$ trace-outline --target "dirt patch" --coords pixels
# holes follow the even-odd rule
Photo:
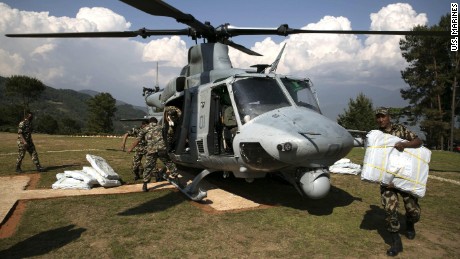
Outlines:
[[[0,226],[0,238],[6,238],[10,237],[16,232],[17,226],[18,226],[22,216],[24,214],[26,207],[26,201],[18,201],[14,207],[3,225]]]
[[[40,179],[40,174],[38,173],[36,174],[32,174],[28,175],[30,178],[30,180],[26,188],[26,190],[36,189],[36,185],[37,186]]]
[[[0,238],[7,238],[13,235],[15,232],[23,214],[24,214],[26,207],[27,201],[19,200],[12,209],[10,213],[4,221],[4,224],[0,225]],[[40,179],[40,174],[29,174],[30,180],[26,188],[28,190],[36,188]]]

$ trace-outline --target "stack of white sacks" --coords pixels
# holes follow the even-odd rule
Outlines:
[[[394,144],[403,140],[395,136],[384,133],[378,130],[373,130],[368,133],[367,138],[367,144],[361,176],[362,180],[387,184],[393,183],[396,189],[408,192],[418,197],[423,197],[425,194],[429,168],[429,164],[431,156],[431,151],[424,147],[416,148],[407,148],[402,152],[395,149]]]
[[[103,187],[115,187],[121,185],[120,178],[119,176],[106,161],[106,160],[101,157],[93,155],[87,154],[86,158],[90,163],[92,167],[84,167],[80,170],[65,171],[56,175],[57,180],[52,186],[53,189],[91,189],[95,185],[99,185]]]
[[[342,158],[334,163],[333,165],[329,167],[329,171],[332,173],[344,174],[348,174],[357,175],[361,173],[361,165],[356,164],[351,162],[351,160],[347,158]]]

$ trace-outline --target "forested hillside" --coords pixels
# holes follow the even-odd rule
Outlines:
[[[34,123],[36,131],[54,134],[76,134],[81,133],[85,134],[85,126],[87,115],[87,106],[86,101],[92,97],[91,95],[68,89],[57,89],[46,86],[45,90],[38,99],[30,104],[31,109],[34,113],[36,119]],[[22,118],[22,111],[18,104],[17,100],[5,94],[5,84],[6,78],[0,76],[0,131],[6,131],[15,132],[17,129],[17,125]],[[118,101],[116,106],[117,110],[113,119],[114,125],[114,133],[121,134],[135,125],[139,124],[139,122],[124,122],[118,121],[122,118],[141,118],[147,113],[131,105]]]

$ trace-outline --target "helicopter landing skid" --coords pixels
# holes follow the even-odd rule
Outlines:
[[[166,176],[166,180],[178,189],[193,201],[200,201],[205,198],[207,197],[207,192],[198,187],[199,182],[210,173],[214,172],[215,171],[210,171],[206,169],[196,176],[195,177],[192,182],[184,187],[179,181],[179,179],[174,179],[167,177]]]

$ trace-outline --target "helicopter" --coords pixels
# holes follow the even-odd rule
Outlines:
[[[185,186],[176,180],[167,179],[195,202],[206,198],[206,192],[200,188],[199,183],[208,175],[214,172],[232,173],[236,178],[242,178],[249,182],[265,177],[269,174],[277,174],[293,185],[302,195],[314,199],[319,199],[327,195],[330,189],[330,176],[328,167],[348,154],[353,147],[363,145],[362,139],[353,137],[349,131],[322,114],[311,79],[277,74],[276,69],[284,50],[284,46],[273,64],[256,64],[249,68],[234,68],[228,54],[229,46],[249,55],[260,56],[261,54],[234,42],[233,38],[238,36],[267,35],[288,36],[294,34],[324,33],[329,34],[359,34],[449,36],[449,32],[439,31],[397,31],[317,30],[295,29],[283,24],[275,28],[234,27],[227,23],[215,27],[209,22],[202,22],[161,0],[122,0],[120,1],[153,16],[164,16],[175,19],[179,23],[187,25],[184,29],[149,29],[143,28],[133,31],[42,33],[5,34],[9,37],[55,37],[59,38],[82,37],[96,38],[101,37],[131,37],[170,36],[174,35],[191,37],[197,44],[188,50],[188,63],[184,66],[179,75],[171,79],[163,89],[142,89],[147,106],[166,110],[170,107],[178,108],[182,114],[174,127],[175,141],[168,150],[169,158],[179,166],[201,170],[190,183]],[[197,43],[200,38],[203,42]]]

